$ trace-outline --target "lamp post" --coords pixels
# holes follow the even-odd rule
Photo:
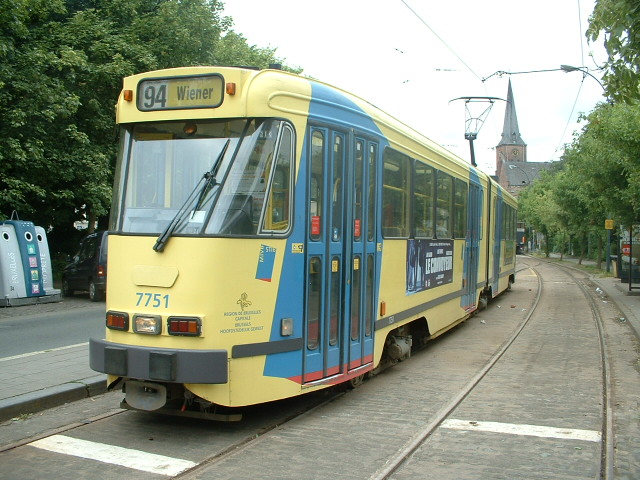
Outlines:
[[[560,69],[566,73],[571,72],[577,71],[582,72],[583,76],[583,78],[587,76],[587,75],[591,77],[597,81],[604,91],[606,91],[605,87],[603,85],[599,79],[589,72],[589,70],[585,67],[577,67],[564,64],[560,66]]]

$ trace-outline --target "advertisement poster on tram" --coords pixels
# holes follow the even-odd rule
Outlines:
[[[453,240],[443,240],[413,239],[407,241],[407,269],[406,290],[407,294],[411,294],[453,282],[453,255],[454,245]]]

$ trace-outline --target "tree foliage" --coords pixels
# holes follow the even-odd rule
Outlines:
[[[608,95],[617,101],[632,102],[640,99],[640,3],[636,0],[597,0],[594,10],[590,18],[590,23],[586,36],[592,40],[597,40],[602,32],[604,39],[604,44],[608,54],[603,80],[606,85]]]
[[[222,16],[223,4],[217,0],[0,0],[0,116],[3,120],[0,124],[0,218],[7,218],[14,209],[24,218],[62,234],[71,230],[76,220],[106,218],[109,209],[117,141],[114,123],[114,107],[125,76],[154,69],[193,65],[250,65],[263,68],[272,63],[281,63],[274,50],[249,46],[243,36],[232,31],[232,19]]]
[[[586,123],[581,132],[566,149],[562,159],[555,168],[520,195],[521,216],[539,231],[549,235],[563,232],[570,236],[583,238],[592,233],[600,240],[604,234],[604,219],[613,218],[618,225],[628,225],[640,221],[640,106],[621,103],[617,104],[602,103],[583,119]]]

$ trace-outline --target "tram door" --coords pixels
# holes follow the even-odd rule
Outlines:
[[[365,351],[372,348],[372,322],[365,322],[367,310],[371,308],[366,303],[368,299],[373,306],[373,273],[375,269],[375,229],[371,225],[368,202],[373,200],[368,189],[368,164],[365,160],[369,142],[343,132],[313,127],[310,132],[307,220],[309,232],[306,249],[306,273],[305,351],[302,382],[310,382],[344,373],[361,365]]]
[[[476,295],[478,279],[479,257],[479,246],[482,205],[482,195],[480,186],[471,183],[469,187],[468,212],[467,223],[467,233],[465,245],[465,258],[464,269],[465,287],[462,302],[465,309],[469,311],[475,309],[478,299]]]
[[[495,296],[499,290],[500,269],[501,261],[502,234],[503,212],[503,201],[500,192],[498,192],[498,196],[494,197],[495,201],[494,206],[494,214],[493,216],[494,220],[493,253],[493,269],[491,279],[493,296]]]

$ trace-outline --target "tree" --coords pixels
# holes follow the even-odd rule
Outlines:
[[[616,101],[632,102],[640,99],[640,34],[640,3],[636,0],[597,0],[594,10],[590,18],[587,33],[587,38],[596,41],[603,32],[604,44],[608,54],[603,80],[605,84],[608,95]]]
[[[601,104],[586,117],[587,122],[581,134],[571,147],[565,150],[565,154],[571,159],[576,173],[587,187],[593,202],[602,205],[602,209],[615,217],[619,223],[629,224],[640,220],[640,105],[617,104]]]
[[[559,232],[580,239],[583,251],[588,236],[598,239],[598,259],[602,258],[602,245],[604,238],[604,219],[613,217],[617,224],[629,225],[640,221],[640,105],[622,103],[614,104],[602,103],[582,119],[586,124],[571,145],[566,147],[561,161],[530,188],[521,193],[519,198],[522,218],[547,236]]]
[[[217,0],[0,0],[0,116],[3,120],[0,124],[0,218],[11,216],[11,210],[17,210],[22,218],[51,229],[58,238],[67,237],[75,221],[87,219],[92,226],[95,219],[107,217],[110,203],[117,138],[114,122],[114,105],[121,89],[123,77],[148,70],[188,65],[252,65],[265,68],[271,63],[280,63],[272,49],[263,49],[247,45],[245,38],[231,30],[233,20],[221,16],[222,4]]]

